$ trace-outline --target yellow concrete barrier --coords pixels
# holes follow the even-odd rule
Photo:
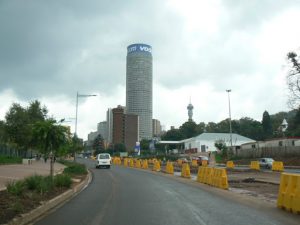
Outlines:
[[[211,185],[216,187],[224,189],[228,189],[228,182],[227,173],[225,169],[218,168],[214,168],[213,171],[212,176],[212,180]]]
[[[207,166],[208,165],[208,161],[206,160],[202,160],[202,166]]]
[[[283,162],[281,161],[274,161],[272,164],[272,171],[278,171],[282,172],[284,169]]]
[[[296,174],[282,173],[281,175],[279,191],[277,202],[277,207],[282,208],[286,210],[291,211],[294,213],[300,213],[300,174]]]
[[[148,160],[143,160],[142,165],[143,170],[144,169],[148,169]]]
[[[184,163],[182,166],[181,176],[185,178],[190,178],[191,176],[190,171],[190,167],[188,163]]]
[[[260,170],[260,166],[258,161],[251,161],[250,168],[250,169],[259,170]]]
[[[117,165],[121,165],[121,159],[118,157],[114,157],[113,160],[113,164]]]
[[[192,165],[193,167],[197,167],[198,165],[197,160],[192,160]]]
[[[205,167],[201,166],[198,170],[197,181],[201,183],[212,185],[212,186],[224,189],[228,189],[228,179],[227,174],[225,169],[213,168],[209,167]]]
[[[135,165],[136,168],[141,168],[141,161],[140,160],[136,160]]]
[[[234,161],[227,161],[226,166],[228,168],[233,169],[235,166],[233,162]]]
[[[159,161],[156,161],[154,162],[153,171],[159,172],[161,169]]]
[[[174,170],[173,163],[168,161],[166,167],[166,173],[170,174],[174,174]]]
[[[129,161],[128,157],[127,159],[126,157],[124,160],[124,166],[127,167],[128,167]]]
[[[129,165],[130,167],[134,167],[134,160],[133,159],[129,159]]]

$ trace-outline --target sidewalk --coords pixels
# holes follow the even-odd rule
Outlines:
[[[21,180],[25,178],[26,177],[31,176],[36,174],[39,175],[45,175],[45,176],[50,174],[50,162],[45,163],[45,162],[41,160],[39,161],[33,161],[31,165],[25,164],[1,165],[0,166],[0,190],[2,190],[6,189],[6,184],[9,182],[17,180]],[[66,167],[63,165],[58,163],[54,163],[54,172],[55,174],[60,172]]]

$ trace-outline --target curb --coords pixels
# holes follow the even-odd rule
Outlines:
[[[48,201],[44,202],[37,208],[25,214],[18,216],[11,221],[4,225],[25,225],[31,222],[36,220],[48,211],[58,206],[63,204],[65,201],[69,200],[74,197],[78,194],[88,186],[92,179],[92,176],[90,171],[88,169],[88,174],[83,182],[80,183],[71,189],[52,199]]]

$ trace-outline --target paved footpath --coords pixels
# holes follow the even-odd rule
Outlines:
[[[37,174],[38,175],[49,175],[50,173],[50,162],[45,163],[45,162],[41,160],[39,161],[33,161],[31,165],[25,164],[1,165],[0,166],[0,190],[2,190],[6,189],[6,184],[9,182],[17,180],[21,180],[25,178],[26,177]],[[65,166],[61,164],[58,163],[54,163],[54,173],[57,173],[62,172]]]

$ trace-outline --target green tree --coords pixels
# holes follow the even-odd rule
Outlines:
[[[117,152],[126,152],[126,146],[122,143],[118,143],[114,145],[114,151]]]
[[[184,138],[186,139],[188,138],[195,137],[197,134],[197,124],[193,121],[189,121],[187,122],[186,122],[180,126],[179,130]]]
[[[53,176],[53,158],[59,150],[62,147],[68,143],[69,139],[68,133],[68,129],[64,126],[57,124],[56,120],[52,119],[48,119],[44,121],[39,121],[34,124],[33,127],[33,134],[34,142],[38,148],[39,148],[41,153],[42,153],[46,156],[50,155],[50,174],[52,178]]]
[[[197,135],[201,134],[205,132],[206,132],[206,124],[203,122],[201,122],[197,125],[196,130]]]
[[[264,134],[264,139],[269,138],[271,138],[273,135],[273,129],[270,116],[268,112],[266,111],[264,111],[262,121],[262,126]]]
[[[289,63],[290,68],[289,72],[287,76],[287,80],[288,88],[290,93],[289,100],[289,105],[294,108],[298,108],[299,107],[300,97],[300,67],[299,58],[295,52],[290,52],[287,54],[287,58]]]
[[[149,148],[150,140],[144,139],[143,138],[140,142],[140,146],[141,150],[144,150],[149,151]]]
[[[300,107],[297,111],[295,116],[290,120],[287,130],[288,135],[291,136],[300,136]]]
[[[168,131],[160,138],[163,140],[171,140],[176,141],[184,139],[184,137],[182,133],[181,133],[179,129],[172,129]]]
[[[0,121],[0,144],[5,144],[7,140],[6,137],[5,126],[5,122],[1,120]]]
[[[206,127],[206,131],[209,133],[219,133],[218,124],[213,122],[209,122]]]
[[[36,101],[31,102],[27,108],[22,107],[21,104],[13,103],[9,110],[6,114],[5,119],[4,131],[6,140],[10,145],[14,146],[25,156],[27,151],[34,145],[32,135],[32,126],[38,121],[44,121],[46,117],[47,111],[46,107],[42,108],[40,102],[36,100]]]
[[[227,147],[225,142],[223,140],[220,140],[216,141],[214,145],[215,145],[215,146],[221,153],[221,155],[223,159],[227,159],[228,151],[228,147]]]
[[[29,147],[31,140],[31,127],[29,126],[30,122],[28,115],[25,108],[23,108],[20,104],[14,103],[13,103],[9,110],[6,114],[5,119],[5,132],[7,136],[7,140],[9,144],[16,146],[19,151],[20,151],[25,155],[28,147]]]
[[[94,139],[93,144],[93,148],[95,151],[95,155],[100,154],[98,153],[104,152],[105,148],[104,147],[104,142],[103,138],[101,134],[98,134],[96,138]]]
[[[242,135],[255,140],[263,140],[263,130],[262,126],[260,122],[248,117],[244,117],[239,120],[240,126],[240,135]]]

